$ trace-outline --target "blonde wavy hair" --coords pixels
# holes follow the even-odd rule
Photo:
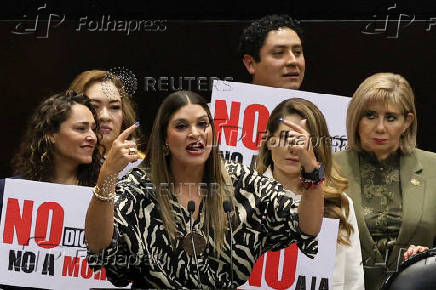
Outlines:
[[[351,245],[350,240],[350,236],[354,229],[351,224],[346,221],[349,215],[349,201],[343,193],[349,185],[347,179],[341,176],[337,166],[332,157],[331,139],[324,116],[312,102],[299,98],[291,98],[280,103],[272,112],[268,121],[266,138],[262,142],[257,159],[257,166],[256,170],[260,173],[264,173],[270,165],[273,170],[274,166],[271,152],[268,148],[269,139],[276,134],[280,124],[279,119],[292,114],[298,115],[303,119],[307,120],[306,126],[311,136],[314,152],[317,160],[323,164],[325,168],[325,181],[322,185],[324,196],[324,217],[330,218],[339,219],[339,230],[337,242],[346,245]]]

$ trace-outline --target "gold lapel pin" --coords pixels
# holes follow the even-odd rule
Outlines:
[[[410,181],[411,184],[417,186],[421,185],[420,184],[420,181],[414,178],[413,177]]]

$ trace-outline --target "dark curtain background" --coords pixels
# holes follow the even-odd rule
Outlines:
[[[238,37],[244,27],[252,20],[271,13],[287,13],[300,20],[304,33],[304,52],[306,59],[306,75],[302,90],[351,96],[363,79],[376,72],[385,71],[399,73],[408,79],[415,91],[419,125],[418,146],[424,150],[436,151],[435,138],[436,99],[433,94],[436,72],[436,1],[406,3],[398,1],[377,1],[377,5],[366,1],[351,1],[345,3],[301,1],[265,2],[260,5],[249,2],[226,1],[193,3],[180,1],[175,3],[160,1],[137,3],[126,1],[102,1],[81,0],[72,2],[52,1],[15,1],[11,3],[3,3],[0,12],[0,86],[1,90],[0,123],[2,128],[0,178],[11,176],[10,160],[17,148],[27,122],[33,110],[42,99],[66,88],[74,77],[83,70],[122,67],[132,70],[138,79],[138,86],[134,98],[138,107],[139,120],[144,134],[148,136],[157,109],[163,98],[171,92],[171,78],[177,88],[192,89],[209,98],[211,91],[207,86],[212,77],[248,82],[250,78],[237,54]],[[121,22],[115,31],[104,31],[108,18]],[[124,31],[124,21],[131,21],[131,29],[142,21],[141,31]],[[158,84],[146,86],[146,78],[170,83],[159,88]],[[37,14],[39,16],[36,28],[32,30]],[[106,19],[102,26],[102,16]]]

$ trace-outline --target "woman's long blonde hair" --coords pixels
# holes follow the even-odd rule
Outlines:
[[[274,166],[270,150],[267,145],[270,138],[276,134],[280,124],[279,119],[291,114],[299,115],[303,119],[307,120],[306,125],[311,137],[314,152],[317,160],[323,164],[325,168],[325,181],[322,186],[324,193],[324,201],[325,207],[324,212],[324,216],[328,218],[334,218],[340,220],[339,226],[340,230],[338,234],[337,242],[346,245],[350,245],[350,236],[353,230],[353,226],[346,221],[349,214],[349,201],[343,193],[348,186],[348,181],[339,174],[338,168],[332,157],[331,139],[325,119],[323,115],[315,105],[310,101],[298,98],[291,98],[280,103],[272,112],[267,125],[267,132],[266,139],[262,142],[257,160],[257,166],[256,170],[260,173],[264,173],[270,165],[273,170]]]
[[[170,167],[171,154],[167,155],[164,152],[165,143],[169,122],[172,116],[184,106],[189,104],[200,105],[207,113],[213,134],[213,139],[212,144],[207,144],[213,147],[204,167],[203,183],[211,184],[214,183],[219,185],[218,190],[208,192],[203,201],[206,212],[206,233],[212,233],[213,231],[216,253],[219,256],[225,240],[225,233],[228,227],[225,213],[223,209],[223,202],[226,200],[234,201],[232,187],[225,186],[230,184],[230,178],[220,157],[216,140],[215,129],[212,120],[213,120],[206,101],[199,94],[189,91],[178,91],[169,95],[160,106],[154,122],[146,153],[146,158],[140,166],[151,170],[150,174],[152,182],[157,189],[161,183],[168,184],[174,183],[174,177],[171,172]],[[158,189],[157,197],[163,222],[173,246],[176,238],[176,223],[174,210],[170,202],[171,196],[167,194],[161,194]]]

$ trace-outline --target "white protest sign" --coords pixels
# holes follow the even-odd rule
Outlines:
[[[350,98],[340,96],[314,93],[288,89],[274,88],[244,83],[220,81],[214,81],[210,108],[213,117],[220,150],[225,159],[240,162],[252,168],[263,136],[266,132],[266,127],[271,111],[281,102],[290,98],[302,98],[310,101],[315,104],[324,115],[330,132],[332,146],[334,151],[342,150],[346,145],[346,112]],[[338,220],[324,219],[323,224],[319,237],[319,252],[314,261],[301,254],[295,244],[279,252],[269,252],[258,260],[249,279],[242,289],[256,289],[261,288],[284,289],[331,289],[336,249],[336,242],[338,230]]]
[[[295,244],[283,250],[274,252],[268,252],[258,259],[253,269],[249,280],[242,286],[238,289],[314,289],[332,289],[332,276],[335,262],[337,233],[338,233],[339,220],[324,218],[321,230],[318,236],[319,242],[319,246],[318,253],[314,259],[310,259],[302,253]]]
[[[86,259],[86,247],[84,233],[85,216],[92,194],[92,188],[79,186],[63,185],[15,179],[6,179],[5,183],[2,214],[0,228],[0,284],[8,285],[57,289],[115,288],[106,278],[105,270],[94,272],[90,269]]]
[[[320,94],[288,89],[274,88],[244,83],[220,81],[214,81],[210,108],[214,121],[220,149],[225,159],[240,162],[248,166],[252,166],[263,136],[266,131],[266,127],[271,111],[282,101],[291,98],[301,98],[306,99],[314,103],[325,116],[331,137],[332,146],[334,151],[339,151],[346,147],[346,114],[347,108],[350,98],[336,95]]]

